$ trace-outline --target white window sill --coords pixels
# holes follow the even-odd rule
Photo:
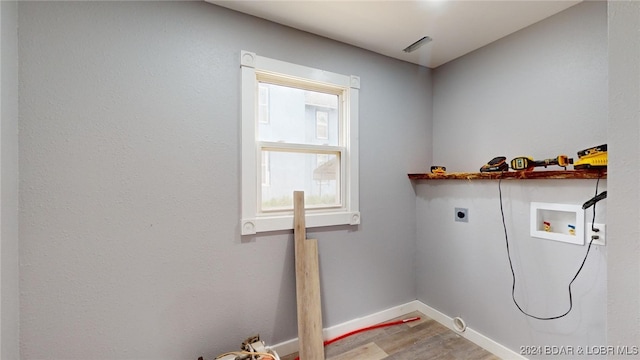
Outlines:
[[[294,219],[291,213],[286,215],[272,215],[246,219],[241,219],[241,235],[252,235],[257,233],[281,230],[293,230]],[[360,224],[360,212],[339,211],[341,212],[321,213],[312,214],[308,212],[305,216],[305,224],[307,228],[343,225],[356,225]]]

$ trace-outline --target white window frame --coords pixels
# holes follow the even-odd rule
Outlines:
[[[261,176],[260,146],[265,144],[258,141],[257,132],[258,121],[257,116],[258,106],[257,91],[258,85],[257,74],[266,74],[293,79],[320,83],[344,89],[342,106],[343,114],[342,132],[344,137],[343,151],[341,155],[341,175],[342,203],[338,208],[307,209],[305,219],[308,228],[341,225],[360,225],[359,199],[358,128],[358,109],[360,80],[358,76],[338,74],[260,56],[248,51],[241,51],[240,57],[241,69],[241,108],[242,128],[241,132],[242,162],[241,188],[242,194],[241,235],[250,235],[263,232],[293,229],[293,211],[275,213],[259,211],[259,189],[262,185]]]

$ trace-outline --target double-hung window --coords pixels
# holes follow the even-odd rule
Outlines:
[[[293,229],[293,192],[300,190],[305,192],[306,227],[314,227],[360,223],[358,200],[358,92],[360,79],[356,76],[342,75],[259,56],[254,53],[241,51],[242,85],[242,206],[241,234]]]

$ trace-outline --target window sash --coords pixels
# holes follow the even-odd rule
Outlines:
[[[349,91],[348,88],[334,85],[322,84],[313,84],[308,81],[289,77],[277,78],[273,73],[267,76],[263,73],[256,71],[256,96],[259,100],[257,107],[258,111],[257,115],[259,124],[270,124],[271,122],[260,121],[264,117],[261,113],[264,109],[261,99],[261,92],[263,89],[263,85],[275,85],[300,90],[337,96],[337,138],[331,142],[333,146],[337,140],[337,145],[342,146],[348,142],[345,130],[345,125],[349,120],[344,118],[351,116],[345,107],[348,102]],[[316,140],[325,140],[329,138],[330,126],[329,118],[327,117],[326,128],[327,137],[316,137]],[[316,128],[316,136],[318,131],[317,112],[324,111],[316,109],[316,114],[314,119]],[[259,141],[264,140],[259,133],[256,139]],[[305,105],[320,107],[314,104],[305,104]],[[325,111],[328,115],[329,111]]]
[[[344,147],[281,143],[267,142],[258,142],[257,148],[258,150],[258,158],[262,159],[266,152],[276,152],[294,154],[296,153],[318,155],[323,154],[336,156],[339,166],[338,170],[339,174],[336,180],[336,196],[339,200],[334,204],[321,205],[305,204],[305,209],[312,210],[345,210],[345,200],[344,195],[347,190],[346,183],[346,175],[345,156],[346,150]],[[273,209],[264,209],[262,205],[263,200],[262,185],[257,188],[257,203],[258,215],[265,214],[289,213],[293,210],[293,206]],[[259,177],[255,183],[263,183],[262,176],[262,162],[258,164],[260,172],[256,172]],[[305,192],[305,196],[310,195]]]

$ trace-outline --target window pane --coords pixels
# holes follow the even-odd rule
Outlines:
[[[339,95],[331,94],[266,83],[260,83],[259,90],[261,94],[268,94],[268,106],[259,105],[258,137],[260,141],[281,142],[289,143],[340,146],[339,121]],[[320,112],[320,118],[321,125],[318,124],[318,116]],[[319,125],[322,133],[318,134]],[[265,123],[264,119],[269,119]]]
[[[269,124],[269,88],[264,84],[259,84],[258,109],[258,119],[259,123],[264,124]]]
[[[270,151],[264,150],[262,158],[269,158],[270,177],[269,186],[262,186],[261,210],[266,211],[293,209],[293,190],[301,190],[305,192],[305,208],[324,207],[333,207],[341,205],[340,196],[340,158],[339,153],[313,153]]]
[[[262,152],[262,160],[261,171],[262,185],[265,186],[269,186],[271,177],[270,172],[270,160],[269,153],[267,152]]]
[[[316,114],[316,138],[319,139],[328,139],[328,113],[325,111],[317,111]]]

